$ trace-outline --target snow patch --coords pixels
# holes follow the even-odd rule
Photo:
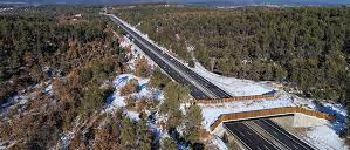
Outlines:
[[[118,109],[123,108],[124,108],[126,104],[124,100],[125,100],[126,96],[121,96],[120,93],[121,89],[126,86],[126,84],[132,80],[137,80],[138,82],[138,87],[139,91],[130,95],[126,95],[128,96],[132,96],[137,98],[138,99],[147,98],[152,99],[158,101],[163,101],[164,99],[164,92],[156,89],[152,89],[149,85],[150,79],[146,79],[130,74],[122,74],[115,77],[117,78],[113,81],[114,88],[116,89],[112,95],[108,97],[107,101],[107,105],[105,107],[104,112],[112,112]]]
[[[228,148],[226,144],[219,138],[221,137],[214,136],[216,137],[212,138],[211,142],[218,147],[219,150],[228,150]]]
[[[330,127],[338,134],[342,134],[345,130],[347,127],[346,123],[347,115],[347,109],[341,104],[335,103],[321,102],[321,106],[317,105],[315,106],[315,110],[331,115],[336,117],[336,120],[330,124]]]
[[[346,150],[350,148],[350,147],[344,144],[344,139],[340,138],[336,133],[335,131],[330,128],[331,124],[330,124],[326,121],[320,123],[314,127],[309,129],[309,131],[307,131],[307,136],[303,137],[303,139],[309,143],[310,143],[318,148],[321,148],[327,150]]]
[[[124,113],[124,114],[130,118],[131,119],[135,121],[139,121],[140,120],[139,115],[140,114],[136,111],[129,110],[125,110]]]
[[[198,74],[202,76],[207,80],[211,82],[218,87],[224,90],[229,94],[233,96],[240,96],[259,95],[266,94],[274,90],[273,88],[269,87],[262,82],[257,82],[246,80],[242,80],[231,77],[223,76],[215,74],[205,69],[199,62],[195,62],[195,67],[191,69]]]

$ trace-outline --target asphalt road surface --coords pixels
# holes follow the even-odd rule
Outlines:
[[[275,123],[267,119],[261,119],[257,120],[253,120],[234,122],[230,122],[224,123],[225,128],[239,140],[247,149],[256,150],[313,150],[313,148],[294,136],[290,134],[285,130]]]
[[[175,59],[174,57],[166,53],[155,45],[148,41],[128,27],[119,19],[114,15],[109,15],[110,19],[118,24],[122,28],[125,30],[131,40],[162,69],[176,81],[189,87],[193,96],[198,99],[232,97],[224,91],[194,72],[183,64]],[[225,126],[231,134],[235,135],[247,149],[256,150],[313,150],[310,146],[304,143],[271,121],[266,119],[257,120],[225,123],[224,124]]]
[[[122,21],[118,19],[115,15],[109,15],[111,20],[115,22],[122,28],[126,31],[132,41],[147,55],[155,62],[156,62],[161,69],[162,69],[176,81],[184,85],[189,87],[191,91],[191,95],[198,99],[217,98],[232,97],[224,91],[205,79],[201,76],[196,73],[177,60],[172,56],[166,53],[155,45],[145,39],[140,35],[128,27],[124,25]]]

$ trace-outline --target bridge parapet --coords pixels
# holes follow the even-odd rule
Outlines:
[[[262,110],[258,110],[229,114],[224,114],[220,115],[218,119],[213,123],[211,125],[211,131],[212,131],[218,127],[221,123],[226,122],[244,120],[252,118],[256,118],[267,117],[278,116],[296,114],[302,114],[319,118],[324,119],[330,121],[334,121],[336,117],[326,114],[305,108],[297,107],[288,107],[284,108],[278,108]]]
[[[198,103],[203,104],[216,104],[232,102],[243,101],[251,100],[255,101],[270,100],[274,100],[275,98],[275,96],[273,95],[252,95],[250,96],[238,96],[223,98],[216,98],[204,99],[200,99],[194,100]]]

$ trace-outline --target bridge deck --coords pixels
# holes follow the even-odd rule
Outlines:
[[[285,108],[278,108],[262,110],[258,110],[243,112],[239,113],[227,114],[220,115],[218,119],[211,125],[211,129],[212,131],[216,128],[222,123],[225,122],[229,122],[241,120],[246,120],[250,118],[259,118],[277,116],[292,114],[302,114],[315,117],[320,118],[331,121],[335,119],[334,116],[331,116],[323,113],[308,109],[304,108],[296,107],[287,107]]]

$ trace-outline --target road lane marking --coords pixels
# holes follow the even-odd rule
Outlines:
[[[136,36],[133,34],[138,34],[135,32],[133,33],[129,31],[130,29],[131,31],[130,27],[129,30],[126,29],[127,28],[121,20],[114,15],[109,15],[119,21],[122,25],[121,27],[125,30],[135,39],[152,53],[158,57],[160,59],[166,64],[168,64],[171,68],[177,72],[188,81],[193,84],[196,88],[200,89],[203,93],[210,97],[215,98],[217,98],[217,96],[205,86],[203,86],[192,78],[191,76],[187,75],[181,70],[175,66],[174,65],[173,63],[168,61],[164,59],[165,58],[156,52],[154,52],[154,50],[148,46],[145,42],[141,40]],[[138,35],[141,37],[143,36]]]

